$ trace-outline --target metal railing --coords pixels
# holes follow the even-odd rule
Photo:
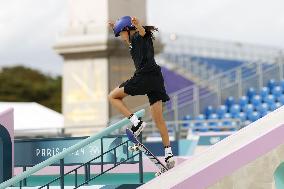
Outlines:
[[[126,159],[122,161],[118,162],[117,159],[117,149],[121,146],[126,145],[128,150],[129,144],[129,140],[126,141],[105,152],[103,152],[103,144],[101,140],[101,155],[94,158],[70,171],[66,173],[64,173],[64,162],[62,158],[60,161],[60,176],[44,185],[38,188],[40,189],[44,188],[48,188],[53,184],[59,181],[60,181],[60,187],[64,189],[64,177],[73,173],[75,178],[74,179],[74,188],[78,188],[87,184],[111,170],[118,166],[122,164],[127,164],[127,161],[134,159],[138,154],[139,156],[139,161],[137,162],[131,162],[134,163],[139,163],[139,182],[143,184],[143,172],[142,157],[142,153],[140,152],[130,156],[129,154],[129,150],[126,151],[127,155]],[[104,169],[104,155],[106,155],[112,152],[113,152],[114,156],[114,161],[113,166],[105,170]],[[102,160],[101,161],[100,164],[100,173],[94,176],[91,176],[91,165],[96,163],[94,161],[98,159]],[[78,184],[78,173],[80,168],[81,168],[84,167],[85,169],[85,178],[84,182]],[[142,139],[142,135],[140,135],[140,140]]]
[[[64,165],[64,158],[68,155],[75,152],[83,147],[88,145],[93,142],[103,137],[113,133],[116,130],[126,126],[129,122],[129,121],[126,117],[118,122],[106,128],[102,131],[101,132],[87,138],[70,147],[65,150],[38,164],[18,175],[0,184],[0,189],[3,189],[17,184],[23,182],[23,180],[27,178],[33,174],[46,167],[54,164],[58,162],[62,165]],[[64,174],[64,167],[61,166],[60,171],[61,178],[60,180],[61,189],[62,188],[64,188],[64,183],[62,184],[61,182],[65,182],[62,178]],[[138,117],[142,117],[146,114],[144,110],[141,110],[135,113]],[[47,188],[49,188],[48,185]]]
[[[228,131],[236,131],[240,129],[244,126],[240,119],[209,119],[207,120],[186,120],[168,121],[167,124],[167,128],[170,136],[172,136],[174,140],[185,139],[187,138],[189,132],[195,133],[207,131],[219,132]],[[143,135],[147,140],[146,135],[147,137],[156,136],[160,136],[158,128],[157,128],[153,122],[149,122],[143,131]],[[196,126],[196,124],[201,124],[201,126]],[[227,122],[227,125],[223,124]]]
[[[231,70],[212,78],[205,82],[201,82],[199,86],[194,85],[192,88],[193,93],[192,95],[194,98],[181,104],[177,102],[181,101],[180,92],[175,93],[172,97],[170,102],[171,106],[166,107],[172,107],[165,110],[165,115],[169,116],[168,120],[182,119],[185,115],[189,115],[196,116],[199,114],[209,105],[216,107],[224,103],[227,97],[232,96],[236,99],[240,98],[242,95],[246,95],[247,90],[252,87],[258,91],[260,89],[267,84],[270,79],[273,79],[277,81],[284,79],[283,64],[284,62],[277,62],[277,63],[266,65],[259,63],[251,63],[247,65]],[[203,89],[203,94],[200,94]]]

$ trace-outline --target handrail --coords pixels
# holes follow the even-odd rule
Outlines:
[[[26,178],[30,176],[38,171],[43,168],[51,165],[59,161],[69,154],[72,153],[89,144],[100,138],[109,134],[115,130],[122,128],[124,126],[129,123],[129,121],[126,117],[118,122],[106,128],[102,131],[99,133],[89,137],[88,138],[81,141],[65,150],[58,154],[36,165],[24,172],[0,184],[0,189],[3,189],[17,183]],[[141,110],[135,113],[138,117],[143,117],[145,113],[144,109]]]

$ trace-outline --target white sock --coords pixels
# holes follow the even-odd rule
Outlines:
[[[165,150],[165,156],[167,156],[167,154],[173,154],[172,151],[171,147],[166,147]]]
[[[134,113],[130,118],[130,120],[134,126],[137,126],[140,121],[136,115]]]

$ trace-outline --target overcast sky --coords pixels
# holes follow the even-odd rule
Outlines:
[[[158,26],[161,31],[168,32],[174,32],[194,36],[238,41],[279,47],[284,48],[284,0],[173,0],[148,0],[147,7],[148,23],[154,25]],[[60,31],[64,31],[68,23],[68,13],[67,0],[47,0],[43,1],[35,0],[0,0],[0,66],[7,65],[17,64],[21,63],[41,70],[47,73],[60,74],[62,70],[62,60],[52,49],[57,35]]]

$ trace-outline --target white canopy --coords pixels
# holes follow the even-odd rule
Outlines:
[[[14,125],[15,131],[32,130],[43,129],[52,130],[56,128],[62,128],[64,125],[64,120],[63,115],[57,112],[39,104],[34,102],[0,102],[0,112],[4,111],[8,108],[14,108]]]

